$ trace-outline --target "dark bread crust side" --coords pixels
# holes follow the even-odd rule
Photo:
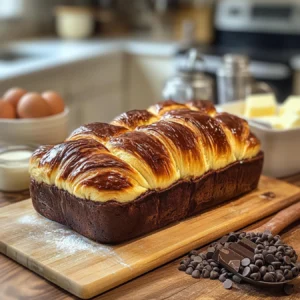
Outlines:
[[[122,203],[114,201],[98,202],[79,198],[55,186],[36,182],[33,178],[31,182],[31,194],[33,205],[36,211],[47,218],[67,226],[84,236],[101,243],[120,243],[161,228],[169,224],[197,214],[205,209],[210,208],[252,190],[257,187],[263,164],[263,154],[261,151],[255,158],[235,162],[226,167],[219,170],[209,172],[194,181],[179,181],[167,189],[158,192],[151,191],[130,202]]]

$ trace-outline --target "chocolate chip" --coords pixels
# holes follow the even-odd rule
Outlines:
[[[226,279],[223,284],[224,288],[227,289],[231,289],[233,284],[233,283],[230,279]]]
[[[244,277],[248,277],[251,273],[251,271],[250,267],[245,267],[242,274]]]
[[[296,255],[292,257],[291,260],[293,263],[296,263],[297,259],[297,256]]]
[[[277,261],[275,262],[270,263],[272,264],[272,265],[275,269],[279,269],[281,265],[281,262]]]
[[[219,277],[219,273],[213,270],[210,272],[210,279],[217,279]]]
[[[194,262],[198,262],[199,263],[203,261],[203,259],[199,256],[197,256],[194,258]]]
[[[228,241],[226,242],[236,242],[237,241],[237,237],[234,235],[236,234],[232,234],[228,236]]]
[[[220,273],[220,269],[217,267],[213,267],[213,271]]]
[[[191,275],[192,275],[193,278],[200,278],[201,274],[199,270],[194,270]]]
[[[190,258],[186,258],[184,259],[179,263],[181,264],[185,264],[187,266],[191,261],[191,259]]]
[[[293,278],[293,274],[291,270],[286,270],[285,269],[284,274],[286,280],[291,280]]]
[[[268,250],[270,254],[271,253],[275,253],[277,250],[278,249],[274,246],[270,246]]]
[[[255,265],[260,268],[260,266],[261,268],[264,264],[263,260],[259,260],[261,259],[257,260],[256,259]]]
[[[290,284],[285,284],[284,287],[284,291],[286,295],[291,295],[294,291],[294,285]]]
[[[198,255],[198,251],[196,250],[191,250],[188,255],[190,257],[193,255]]]
[[[221,274],[219,277],[219,281],[224,282],[227,278],[227,274],[225,273]]]
[[[259,267],[253,264],[250,264],[249,266],[251,270],[252,274],[253,273],[259,272]]]
[[[191,264],[193,268],[196,268],[198,264],[198,262],[197,261],[193,261],[189,264]]]
[[[242,279],[238,276],[237,275],[233,275],[232,280],[237,283],[241,283]]]
[[[210,276],[210,271],[205,269],[203,269],[202,274],[203,277],[205,278],[209,278]]]
[[[214,262],[212,262],[209,264],[213,267],[218,267],[218,264],[217,263],[213,261]]]
[[[274,272],[275,270],[274,266],[272,265],[268,265],[267,268],[268,272]]]
[[[241,265],[245,267],[248,266],[251,262],[249,258],[244,258],[243,260],[242,258]]]
[[[198,255],[204,260],[206,259],[206,253],[203,252]]]
[[[294,277],[297,277],[299,274],[299,269],[297,267],[293,267],[291,271],[292,271]]]
[[[194,271],[192,267],[188,267],[185,272],[187,273],[185,274],[191,275],[193,271]]]
[[[273,276],[271,275],[273,274],[267,273],[263,276],[263,281],[270,282],[274,282],[275,280]]]
[[[261,249],[255,249],[254,252],[255,254],[259,254],[263,252],[262,251]]]
[[[204,266],[209,265],[209,263],[205,260],[203,260],[202,263]]]
[[[179,265],[178,270],[183,271],[187,270],[186,269],[186,265],[182,264],[180,264],[180,267]]]
[[[285,278],[283,274],[278,274],[276,275],[277,277],[277,282],[281,282],[285,281]]]
[[[198,264],[196,268],[194,269],[202,271],[204,267],[203,264]]]
[[[254,257],[255,262],[257,260],[263,260],[264,258],[265,257],[261,254],[255,254]]]
[[[285,256],[284,255],[283,260],[287,265],[291,264],[291,260],[289,256]]]
[[[266,262],[270,264],[275,261],[275,258],[273,254],[267,254],[265,257]]]
[[[193,261],[196,256],[195,255],[191,255],[190,257]]]
[[[250,278],[256,281],[259,281],[261,278],[261,274],[258,272],[254,273],[253,272],[250,276]]]
[[[227,273],[227,270],[224,268],[222,268],[221,271],[221,273]]]
[[[211,269],[213,268],[209,265],[207,265],[203,268],[209,271],[213,270]]]
[[[290,265],[286,265],[284,266],[280,266],[280,269],[285,270],[286,269],[291,270],[292,268],[292,266]]]
[[[267,272],[267,267],[266,266],[262,266],[260,269],[261,276],[264,276]]]

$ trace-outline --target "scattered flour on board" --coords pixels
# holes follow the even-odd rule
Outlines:
[[[131,269],[131,266],[125,263],[121,257],[116,253],[112,247],[97,243],[82,236],[62,225],[47,219],[36,214],[37,215],[25,215],[17,219],[17,223],[24,225],[26,225],[21,229],[27,232],[30,239],[43,242],[51,246],[55,246],[56,248],[58,258],[82,252],[81,254],[88,255],[92,253],[101,256],[109,256],[116,260],[120,264]]]

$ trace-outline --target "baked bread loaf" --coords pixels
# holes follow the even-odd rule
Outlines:
[[[95,123],[84,125],[75,130],[64,143],[53,146],[42,146],[35,151],[30,162],[31,186],[31,195],[34,207],[42,215],[52,220],[68,226],[82,235],[97,241],[107,243],[117,243],[136,237],[198,213],[203,210],[250,191],[256,188],[262,170],[263,158],[258,139],[251,133],[247,122],[239,117],[226,113],[217,113],[213,105],[209,102],[199,100],[184,104],[168,101],[156,104],[145,110],[133,110],[122,114],[114,119],[110,124],[102,123]]]

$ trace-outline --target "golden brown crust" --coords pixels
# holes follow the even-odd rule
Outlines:
[[[211,170],[217,170],[225,167],[236,161],[254,157],[260,152],[260,144],[257,138],[251,133],[247,121],[226,113],[217,113],[213,105],[208,102],[197,100],[183,105],[170,100],[152,106],[147,110],[135,110],[124,113],[113,120],[111,124],[99,123],[87,124],[76,129],[64,143],[54,146],[42,146],[32,156],[30,167],[31,177],[36,181],[56,186],[80,198],[103,202],[111,200],[122,202],[132,201],[147,191],[165,189],[181,179],[188,180],[197,178]]]

